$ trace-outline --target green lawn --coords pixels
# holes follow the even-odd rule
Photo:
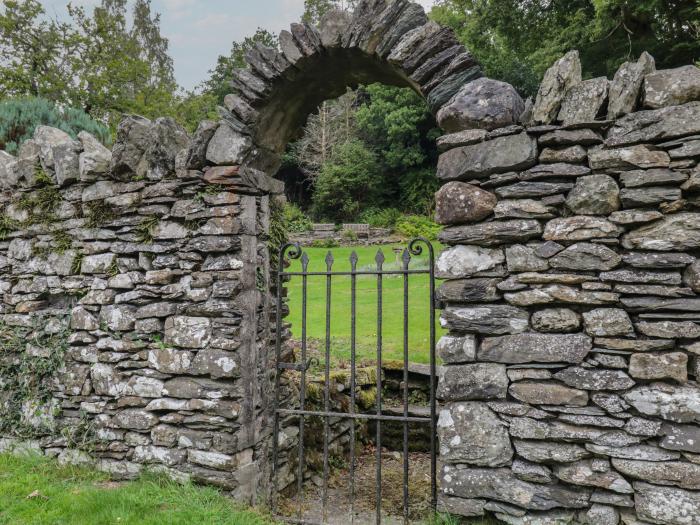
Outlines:
[[[429,363],[429,279],[427,275],[410,275],[409,282],[408,348],[410,362]],[[357,276],[357,331],[356,350],[359,361],[376,361],[377,335],[377,276]],[[383,276],[383,360],[403,360],[403,297],[404,285],[402,276]],[[351,316],[351,295],[350,276],[334,276],[332,284],[331,309],[331,353],[333,361],[342,363],[350,360]],[[326,276],[309,276],[308,281],[308,292],[307,335],[310,347],[323,354],[325,342],[326,316],[325,308],[326,290]],[[345,247],[331,249],[335,260],[333,271],[350,271],[350,254],[355,250],[359,259],[357,270],[376,269],[375,256],[380,246],[359,246],[350,248]],[[294,275],[288,284],[289,304],[291,312],[287,320],[291,322],[294,339],[302,339],[302,277]],[[310,259],[308,270],[313,272],[326,270],[325,258],[329,250],[324,248],[304,248]],[[386,259],[384,270],[401,269],[400,257],[392,249],[403,245],[386,245],[381,247]],[[411,260],[410,269],[427,269],[427,252]],[[297,259],[287,271],[300,271],[301,265]],[[440,332],[438,315],[436,315],[437,338]]]
[[[114,524],[163,525],[271,525],[273,521],[251,510],[245,510],[213,489],[178,484],[153,475],[147,475],[138,481],[121,484],[111,484],[105,475],[83,468],[58,466],[54,461],[39,457],[15,457],[0,454],[0,525],[110,525]]]

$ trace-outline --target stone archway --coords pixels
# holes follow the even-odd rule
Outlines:
[[[208,151],[189,165],[190,169],[202,169],[208,164],[256,169],[270,176],[275,173],[286,144],[298,133],[308,117],[323,101],[340,96],[349,87],[378,82],[412,89],[425,98],[432,112],[436,114],[465,83],[482,76],[481,68],[468,51],[459,43],[451,30],[428,20],[422,7],[407,0],[371,0],[361,2],[353,15],[343,11],[331,11],[324,16],[318,27],[302,23],[291,24],[291,31],[282,31],[280,35],[281,51],[257,45],[246,57],[250,67],[234,72],[233,88],[236,93],[225,97],[226,112],[222,116],[223,125],[212,136]],[[213,132],[211,127],[199,131],[203,145]],[[218,176],[230,170],[215,169],[210,177]]]

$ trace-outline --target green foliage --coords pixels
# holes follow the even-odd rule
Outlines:
[[[0,240],[6,239],[8,235],[14,232],[19,230],[21,227],[21,223],[9,217],[4,213],[0,215]]]
[[[62,196],[57,186],[46,172],[40,167],[36,167],[36,183],[38,187],[22,194],[17,203],[18,208],[28,213],[28,220],[24,222],[28,225],[40,223],[41,224],[51,224],[55,219],[55,210],[62,201]]]
[[[279,199],[272,198],[270,201],[270,221],[268,247],[271,267],[277,269],[279,262],[279,251],[283,245],[287,243],[288,237],[288,225],[285,218],[286,212],[286,207],[281,203]]]
[[[284,223],[288,232],[301,233],[309,231],[312,229],[312,222],[306,214],[302,211],[300,207],[292,203],[285,203],[283,207],[283,217]]]
[[[313,212],[316,217],[325,217],[340,222],[349,222],[359,215],[362,208],[376,201],[381,189],[381,176],[380,165],[375,154],[362,141],[354,139],[338,146],[334,152],[333,159],[323,166],[315,184],[315,191],[313,197]]]
[[[658,67],[668,68],[692,63],[700,59],[700,10],[697,0],[644,0],[632,2],[625,0],[575,0],[568,2],[553,2],[546,0],[440,0],[431,13],[432,19],[456,29],[459,38],[482,63],[488,76],[510,82],[524,94],[533,95],[545,70],[568,50],[576,49],[580,51],[585,77],[606,76],[611,77],[623,61],[636,58],[644,49],[656,57]]]
[[[114,207],[103,200],[96,200],[88,203],[85,208],[86,227],[91,228],[97,228],[113,220],[117,216]]]
[[[302,17],[303,21],[314,24],[318,24],[320,20],[326,12],[332,9],[339,9],[353,11],[357,3],[357,0],[304,0],[304,13]]]
[[[23,410],[32,407],[38,409],[51,400],[52,385],[55,375],[64,363],[64,355],[69,346],[68,339],[70,332],[67,319],[55,319],[65,327],[56,334],[47,334],[43,329],[47,319],[41,320],[37,318],[32,327],[11,326],[0,321],[0,401],[0,433],[25,438],[39,436],[51,431],[43,422],[37,425],[28,424],[23,415]]]
[[[399,219],[396,224],[396,231],[407,238],[423,237],[429,240],[435,240],[442,227],[427,217],[414,215],[409,215]]]
[[[233,70],[237,68],[246,68],[245,54],[258,43],[269,47],[276,48],[278,43],[277,36],[264,29],[259,27],[252,36],[244,38],[243,42],[238,42],[234,41],[229,55],[221,55],[217,58],[217,62],[213,70],[209,70],[210,78],[201,84],[203,92],[213,96],[218,103],[222,104],[225,96],[231,92],[231,83]]]
[[[373,84],[364,88],[369,98],[367,102],[358,108],[355,116],[360,137],[376,151],[385,169],[396,171],[418,166],[425,162],[428,156],[422,145],[422,138],[433,126],[432,118],[424,101],[414,91],[380,84]]]
[[[0,54],[13,58],[0,64],[0,98],[14,98],[28,96],[44,98],[62,107],[79,108],[94,118],[107,121],[114,125],[123,113],[136,113],[151,117],[176,114],[176,84],[174,79],[172,58],[168,55],[168,41],[160,34],[160,16],[151,12],[150,0],[134,0],[129,14],[126,0],[103,0],[89,13],[85,7],[67,4],[67,17],[51,17],[37,0],[3,0],[3,9],[0,13]]]
[[[333,239],[317,239],[312,241],[311,245],[313,248],[317,248],[330,249],[339,247],[340,245],[337,240]]]
[[[409,212],[427,215],[432,214],[434,206],[434,194],[438,191],[440,184],[436,176],[435,169],[433,166],[413,169],[402,175],[399,181],[401,204],[403,209]]]
[[[22,142],[32,137],[36,128],[41,125],[49,126],[63,130],[75,139],[80,131],[86,131],[92,134],[105,144],[110,144],[110,131],[106,126],[94,120],[87,114],[81,110],[69,108],[59,109],[51,101],[41,98],[29,97],[10,99],[0,102],[0,148],[15,155]]]
[[[403,213],[399,210],[395,208],[369,208],[362,213],[360,217],[360,222],[368,224],[373,227],[393,229],[397,221],[402,217]]]
[[[205,524],[228,525],[273,525],[273,521],[261,513],[244,508],[214,488],[173,481],[163,475],[147,472],[137,481],[126,483],[109,483],[109,476],[92,467],[61,466],[55,460],[40,456],[15,456],[7,454],[0,457],[0,522],[16,525],[47,525],[68,524],[93,525],[115,524],[144,525],[184,525]],[[37,493],[40,497],[26,498],[31,493]]]
[[[358,240],[358,236],[356,232],[352,230],[348,229],[344,229],[341,233],[342,239],[347,242],[355,242]]]
[[[135,229],[137,241],[144,244],[149,244],[153,243],[154,239],[154,235],[155,229],[159,222],[159,218],[155,216],[148,217],[144,217]]]

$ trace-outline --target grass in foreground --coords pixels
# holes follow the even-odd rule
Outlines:
[[[427,275],[410,275],[409,280],[408,346],[410,362],[429,363],[429,279]],[[376,361],[377,335],[377,276],[358,276],[356,297],[357,305],[357,328],[356,353],[358,361]],[[403,299],[404,285],[402,276],[383,276],[383,360],[403,360]],[[351,320],[351,293],[350,276],[337,276],[332,279],[331,310],[331,354],[335,363],[350,360]],[[326,323],[326,276],[309,276],[308,280],[307,315],[307,335],[311,347],[324,351]],[[359,258],[357,270],[376,269],[375,256],[380,247],[386,259],[384,270],[396,270],[401,268],[400,255],[394,254],[394,248],[404,249],[406,245],[393,245],[345,247],[330,249],[335,259],[332,271],[350,271],[350,255],[354,250]],[[302,277],[294,275],[287,285],[289,297],[290,315],[287,320],[292,323],[292,332],[295,339],[302,339]],[[310,259],[308,272],[326,271],[325,259],[329,250],[324,248],[304,248]],[[409,269],[427,269],[427,252],[421,256],[413,258]],[[295,272],[301,270],[301,263],[296,259],[287,271]],[[437,338],[440,338],[439,317],[436,313]],[[435,245],[436,257],[440,247]]]
[[[105,475],[84,468],[58,466],[54,461],[41,457],[16,457],[0,454],[0,525],[100,525],[122,524],[157,525],[272,525],[271,520],[256,512],[243,509],[214,489],[178,484],[156,475],[146,475],[139,481],[121,484],[110,483]]]

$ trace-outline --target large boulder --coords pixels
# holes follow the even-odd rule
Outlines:
[[[484,129],[491,130],[516,124],[524,109],[524,102],[512,85],[503,82],[483,77],[464,85],[437,114],[437,120],[440,127],[449,133],[470,129]]]
[[[679,105],[700,99],[700,69],[692,64],[678,68],[658,71],[654,73],[647,74],[644,81],[644,107],[652,109],[657,109],[663,107]]]
[[[497,197],[491,193],[472,185],[461,182],[453,181],[443,186],[436,194],[436,201],[435,220],[440,224],[459,224],[477,222],[489,216],[492,212],[497,202]]]
[[[559,112],[562,101],[567,91],[576,85],[581,83],[581,65],[578,51],[573,50],[568,53],[547,70],[540,86],[532,112],[532,119],[535,123],[548,124],[555,120]]]
[[[467,463],[478,466],[496,467],[506,465],[512,459],[513,451],[506,426],[485,403],[477,402],[462,402],[449,404],[440,411],[437,427],[437,431],[440,444],[440,460],[449,463]]]
[[[652,56],[644,51],[637,62],[624,62],[617,71],[610,85],[609,92],[608,115],[608,119],[615,119],[621,116],[632,112],[636,109],[640,96],[640,92],[645,76],[651,73],[655,70],[655,62]]]

